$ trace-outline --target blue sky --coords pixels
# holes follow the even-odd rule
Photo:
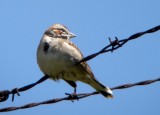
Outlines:
[[[65,0],[33,0],[28,0],[24,1],[20,0],[2,0],[0,6],[0,28],[1,32],[0,43],[1,54],[0,59],[0,73],[1,71],[0,80],[0,90],[4,90],[6,89],[10,90],[16,87],[20,87],[34,82],[43,76],[42,72],[40,71],[36,62],[36,51],[43,32],[50,26],[55,23],[60,23],[66,25],[71,31],[77,35],[77,37],[71,40],[81,49],[85,57],[86,56],[99,50],[109,43],[108,37],[114,38],[116,36],[120,39],[124,39],[137,32],[143,31],[158,25],[160,24],[159,6],[160,2],[159,0],[133,0],[135,1],[123,0],[117,2],[117,0],[101,0],[97,1],[93,0]],[[119,85],[127,83],[132,83],[149,79],[159,78],[160,74],[160,55],[159,51],[160,47],[160,31],[154,33],[145,35],[138,39],[130,42],[121,48],[114,52],[101,55],[89,61],[88,62],[92,69],[97,79],[109,87],[113,87]],[[105,114],[115,115],[126,114],[132,115],[141,114],[149,115],[154,114],[159,114],[160,104],[159,98],[160,94],[159,87],[160,83],[158,82],[150,85],[135,87],[127,89],[113,91],[114,95],[114,99],[107,99],[100,95],[90,97],[73,103],[69,101],[60,102],[56,104],[44,105],[28,109],[9,112],[2,114],[11,115],[15,114],[20,115],[37,114],[41,115],[46,114],[50,115],[57,114],[61,115],[80,114],[90,114],[94,115]],[[73,90],[69,85],[62,81],[56,83],[52,80],[48,80],[26,92],[22,92],[20,97],[16,97],[14,102],[11,102],[11,98],[5,102],[0,103],[0,108],[12,106],[20,106],[32,102],[37,102],[59,97],[65,97],[64,92],[72,92]],[[95,91],[89,86],[78,82],[78,93]]]

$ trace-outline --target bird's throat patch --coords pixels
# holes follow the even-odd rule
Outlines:
[[[45,42],[43,47],[43,51],[46,53],[47,53],[49,48],[49,44],[46,42]]]

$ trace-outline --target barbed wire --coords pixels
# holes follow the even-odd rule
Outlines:
[[[141,32],[139,32],[130,36],[129,38],[120,40],[119,41],[117,37],[114,38],[116,39],[112,41],[111,38],[109,38],[110,44],[106,46],[99,51],[84,58],[76,64],[78,64],[82,62],[90,60],[101,54],[108,52],[114,52],[112,51],[116,50],[121,47],[126,43],[131,40],[132,40],[136,39],[145,34],[152,33],[156,32],[156,31],[160,30],[160,25],[157,26],[152,28],[148,30]],[[22,92],[30,89],[38,84],[42,83],[43,82],[49,78],[49,77],[50,76],[46,75],[44,76],[36,82],[25,86],[20,88],[15,88],[12,90],[11,91],[7,90],[0,91],[0,102],[6,101],[9,97],[10,94],[12,94],[12,102],[14,99],[14,97],[16,93],[19,97],[20,96],[19,92]],[[29,104],[19,107],[11,107],[7,109],[6,108],[2,109],[0,109],[0,112],[4,112],[6,109],[7,111],[20,109],[27,108],[37,106],[42,104],[53,103],[51,102],[55,103],[64,100],[74,100],[75,96],[74,98],[69,96],[67,97],[54,99],[50,102],[47,101],[38,103],[33,103]],[[143,81],[138,83],[132,84],[127,84],[119,86],[110,89],[114,90],[117,89],[122,89],[131,87],[139,85],[145,85],[158,81],[160,81],[160,78],[157,78],[159,79]],[[93,95],[98,94],[98,92],[94,92],[92,93],[78,94],[78,99],[79,99]]]
[[[12,91],[6,90],[0,91],[0,102],[6,101],[9,97],[10,94],[12,94],[12,101],[14,101],[14,96],[16,93],[19,97],[20,96],[19,92],[22,92],[30,89],[36,85],[41,83],[50,77],[46,75],[44,76],[36,82],[25,86],[20,88],[15,88],[11,90]]]
[[[106,46],[99,51],[90,55],[87,56],[77,63],[78,64],[85,61],[92,60],[90,59],[94,58],[99,55],[107,52],[114,52],[112,51],[116,50],[121,47],[129,41],[136,39],[145,34],[152,33],[157,31],[160,30],[160,25],[157,26],[142,32],[137,32],[139,33],[134,34],[129,37],[125,39],[119,40],[118,39],[116,36],[114,41],[112,41],[110,37],[108,38],[110,42],[110,44]]]
[[[71,97],[73,96],[68,96],[61,98],[57,98],[44,101],[36,103],[30,103],[22,106],[16,107],[9,107],[0,109],[0,112],[6,112],[15,110],[24,109],[25,109],[41,105],[46,104],[51,104],[56,103],[61,101],[65,101],[68,100],[73,102],[75,100],[79,100],[90,96],[99,94],[99,92],[94,92],[90,93],[86,93],[76,94],[78,95]],[[126,84],[110,88],[111,90],[124,89],[129,88],[134,86],[138,86],[147,85],[155,82],[160,81],[160,78],[156,78],[158,79],[148,80],[147,80],[131,84]]]

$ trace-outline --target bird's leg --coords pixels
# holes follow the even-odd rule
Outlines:
[[[78,95],[77,97],[76,90],[77,86],[75,82],[73,81],[64,80],[74,88],[74,92],[72,94],[68,93],[64,93],[67,95],[68,95],[72,102],[73,102],[73,100],[77,99],[78,101]]]
[[[74,90],[73,94],[76,94],[76,87],[74,87]]]

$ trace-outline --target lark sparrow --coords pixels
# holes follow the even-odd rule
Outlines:
[[[37,61],[40,68],[42,72],[46,75],[50,76],[50,78],[56,81],[57,80],[62,79],[72,86],[73,88],[74,86],[74,93],[76,93],[76,88],[77,86],[75,82],[80,81],[90,85],[104,96],[108,98],[112,98],[113,97],[112,92],[108,87],[106,87],[99,82],[94,76],[89,65],[85,62],[81,62],[81,63],[77,65],[76,63],[80,61],[83,57],[82,53],[81,52],[70,40],[70,38],[77,37],[72,33],[70,32],[68,28],[60,24],[55,24],[46,30],[39,44],[37,52]]]

